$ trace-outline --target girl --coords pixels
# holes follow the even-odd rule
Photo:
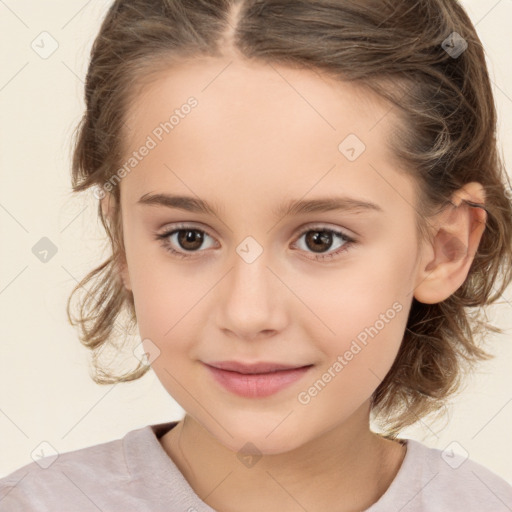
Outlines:
[[[124,438],[33,462],[0,481],[1,510],[254,512],[262,511],[512,511],[512,487],[491,471],[448,448],[444,452],[398,436],[402,429],[437,411],[458,388],[463,370],[490,356],[479,346],[477,335],[495,329],[476,314],[499,297],[511,280],[512,208],[496,143],[496,115],[483,49],[472,22],[455,0],[406,2],[334,0],[116,0],[108,12],[92,50],[85,91],[87,109],[79,129],[73,160],[73,188],[78,192],[93,187],[101,219],[112,242],[112,256],[73,291],[88,290],[71,322],[81,327],[82,342],[97,354],[114,342],[115,320],[126,310],[139,331],[144,354],[134,371],[114,376],[97,362],[96,383],[136,380],[152,367],[167,392],[187,411],[183,419],[130,431]],[[381,425],[382,434],[370,430],[370,419]]]

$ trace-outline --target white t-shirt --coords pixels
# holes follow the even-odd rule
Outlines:
[[[145,427],[128,432],[124,438],[60,454],[47,468],[40,467],[51,461],[49,456],[21,467],[0,480],[0,512],[7,512],[100,512],[216,512],[196,494],[173,461],[164,450],[158,439],[178,423],[174,421]],[[512,512],[512,487],[503,479],[479,464],[456,454],[445,454],[443,459],[441,450],[430,448],[416,440],[406,439],[407,452],[397,475],[381,498],[364,512]]]

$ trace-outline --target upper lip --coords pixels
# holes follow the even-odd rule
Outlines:
[[[211,366],[219,369],[237,372],[239,373],[246,374],[267,373],[282,370],[286,370],[299,368],[311,365],[293,365],[270,362],[248,363],[244,363],[233,361],[221,361],[217,362],[205,363]]]

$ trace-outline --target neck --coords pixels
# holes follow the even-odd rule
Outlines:
[[[160,439],[162,446],[180,470],[197,495],[211,507],[220,512],[250,512],[264,509],[285,511],[303,508],[311,512],[323,510],[349,511],[366,509],[376,502],[388,488],[399,469],[405,454],[405,447],[396,441],[387,440],[369,430],[369,410],[366,404],[345,422],[327,430],[323,434],[303,445],[285,453],[256,455],[236,453],[219,443],[201,424],[188,415]]]

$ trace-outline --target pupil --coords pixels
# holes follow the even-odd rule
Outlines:
[[[202,235],[197,231],[191,230],[183,230],[179,232],[178,240],[180,244],[184,249],[188,250],[192,250],[200,248],[202,243],[203,239]],[[186,245],[192,242],[192,247]]]
[[[329,247],[331,243],[331,234],[325,231],[320,232],[316,231],[313,231],[314,235],[308,234],[306,238],[306,243],[313,242],[311,249],[317,252],[323,252],[318,248],[322,249],[321,244],[327,244]],[[316,235],[321,232],[321,235]],[[328,248],[323,249],[329,249]]]

